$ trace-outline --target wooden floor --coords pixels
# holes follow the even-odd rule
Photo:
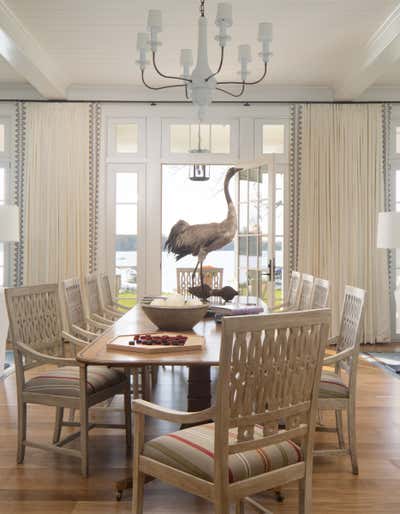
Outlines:
[[[125,476],[130,469],[125,453],[124,438],[122,431],[93,430],[90,439],[90,479],[80,478],[78,461],[68,457],[55,455],[39,450],[27,449],[25,464],[15,465],[16,410],[15,377],[12,375],[0,382],[0,514],[48,513],[55,514],[110,514],[130,512],[130,497],[128,493],[119,504],[114,498],[113,482]],[[321,458],[316,461],[313,488],[313,514],[398,514],[400,510],[400,379],[362,358],[360,362],[358,392],[358,439],[360,474],[357,478],[351,474],[348,458]],[[208,503],[155,481],[146,486],[145,512],[155,514],[206,514],[214,511]],[[181,409],[185,407],[186,370],[177,367],[172,374],[171,369],[162,370],[154,399],[164,405]],[[32,406],[29,413],[30,436],[44,442],[50,441],[54,414],[53,409]],[[296,513],[297,490],[294,484],[285,487],[286,502],[279,504],[266,494],[257,499],[276,513]],[[96,419],[123,419],[118,397],[108,409],[101,408],[92,413]],[[174,428],[171,424],[157,422],[146,426],[148,438]],[[317,442],[335,442],[332,434],[318,434]],[[324,423],[330,419],[323,417]]]

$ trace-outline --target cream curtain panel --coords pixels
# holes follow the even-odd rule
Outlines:
[[[390,320],[387,253],[376,248],[377,212],[384,210],[382,107],[378,105],[304,105],[299,233],[299,270],[329,279],[331,283],[330,301],[332,308],[333,322],[332,331],[335,335],[338,330],[344,287],[348,284],[366,289],[368,293],[366,309],[364,338],[365,342],[381,342],[390,340]]]
[[[89,232],[89,104],[31,103],[27,105],[26,132],[27,136],[25,163],[26,178],[24,280],[25,285],[49,282],[57,282],[69,277],[82,275],[88,272]]]

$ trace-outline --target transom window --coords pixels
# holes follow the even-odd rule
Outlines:
[[[115,126],[116,134],[116,149],[117,153],[137,153],[138,149],[138,128],[137,124],[133,123],[126,123],[124,124],[118,124]]]
[[[281,124],[264,124],[262,128],[262,154],[281,154],[285,153],[285,125]]]
[[[199,129],[199,124],[171,124],[169,136],[170,140],[170,152],[174,154],[185,154],[195,152],[199,147],[208,153],[215,154],[230,154],[230,124],[201,124]]]

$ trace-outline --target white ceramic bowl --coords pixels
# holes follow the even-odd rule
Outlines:
[[[185,331],[190,330],[200,321],[204,318],[209,308],[209,304],[204,304],[200,305],[186,305],[182,307],[151,305],[142,305],[142,309],[151,322],[157,326],[160,330],[170,330]]]

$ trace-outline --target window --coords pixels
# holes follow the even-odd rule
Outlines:
[[[116,134],[116,149],[117,153],[137,153],[138,149],[138,128],[137,124],[129,123],[131,124],[119,124],[115,126]]]
[[[174,154],[182,154],[194,152],[200,148],[211,154],[230,154],[230,141],[231,133],[229,124],[225,125],[219,124],[201,124],[199,134],[199,124],[171,124],[169,133],[170,147],[170,152]]]
[[[0,152],[3,153],[4,153],[6,148],[5,139],[5,126],[4,124],[0,124]]]
[[[270,154],[274,153],[279,154],[283,154],[285,151],[285,126],[282,124],[264,124],[262,128],[262,154]]]
[[[107,142],[107,161],[124,162],[136,161],[144,159],[146,155],[146,121],[142,118],[109,118],[107,122],[108,131]]]
[[[0,167],[0,205],[3,205],[5,202],[5,171],[4,167]],[[4,267],[5,263],[4,252],[4,243],[0,241],[0,286],[4,286]],[[0,132],[0,139],[1,137],[1,130]],[[3,127],[4,129],[4,124]],[[1,140],[0,143],[1,145]]]
[[[115,201],[115,217],[116,221],[115,228],[115,261],[119,301],[127,306],[131,306],[135,304],[137,299],[137,246],[138,224],[138,176],[136,172],[117,172],[115,175],[116,184],[115,185],[116,196]]]

